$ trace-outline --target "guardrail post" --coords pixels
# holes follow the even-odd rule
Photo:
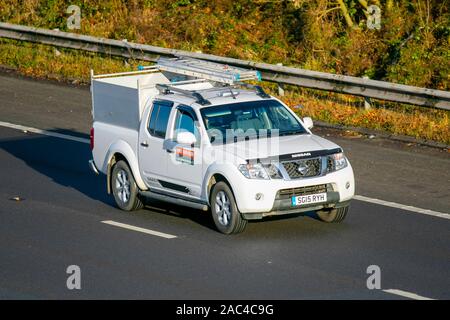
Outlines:
[[[371,103],[371,101],[369,97],[364,97],[364,109],[366,110],[370,110],[372,108]],[[369,79],[369,77],[368,76],[364,76],[363,79]]]
[[[371,102],[370,98],[366,97],[364,97],[364,109],[366,110],[370,110],[372,108],[371,103]]]
[[[285,95],[284,86],[283,84],[279,83],[278,84],[278,94],[279,96],[283,96]],[[282,66],[284,64],[280,63],[275,64],[278,66]]]

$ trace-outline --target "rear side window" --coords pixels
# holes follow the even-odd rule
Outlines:
[[[167,127],[172,105],[171,103],[163,102],[155,102],[152,111],[149,122],[148,129],[149,133],[153,136],[161,138],[165,138]]]

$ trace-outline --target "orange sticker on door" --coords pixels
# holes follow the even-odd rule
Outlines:
[[[194,151],[181,147],[176,147],[176,160],[181,162],[193,165],[194,163]]]

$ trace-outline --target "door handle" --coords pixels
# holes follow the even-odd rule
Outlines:
[[[148,147],[148,142],[146,141],[144,141],[139,144],[143,147]]]

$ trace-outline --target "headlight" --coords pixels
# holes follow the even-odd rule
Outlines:
[[[272,179],[281,179],[283,178],[281,173],[277,166],[273,164],[263,164],[263,166],[270,177]]]
[[[250,179],[264,179],[266,180],[270,178],[273,179],[283,179],[282,175],[277,166],[273,164],[264,164],[258,163],[252,164],[242,164],[238,167],[241,173],[246,177]]]
[[[329,155],[327,161],[327,172],[331,172],[339,170],[344,168],[347,166],[347,162],[346,158],[343,153],[337,153],[335,154]]]
[[[260,163],[252,164],[248,163],[250,164],[242,164],[238,166],[239,170],[246,178],[253,179],[269,179],[269,175]]]

